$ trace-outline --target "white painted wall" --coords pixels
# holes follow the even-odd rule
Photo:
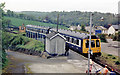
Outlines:
[[[109,27],[108,31],[108,35],[111,34],[115,35],[115,30],[112,25],[111,27]]]
[[[108,30],[102,30],[102,34],[108,34]]]

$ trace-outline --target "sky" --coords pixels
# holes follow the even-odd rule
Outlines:
[[[13,11],[39,11],[44,12],[59,11],[83,11],[94,12],[94,11],[106,13],[113,13],[117,14],[118,12],[118,3],[120,0],[0,0],[0,3],[3,2],[7,3],[5,5],[5,9]]]

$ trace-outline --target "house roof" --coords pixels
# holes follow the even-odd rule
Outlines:
[[[102,26],[98,26],[98,29],[102,29],[105,30],[108,29]]]
[[[115,29],[118,29],[118,25],[113,25],[111,26]]]
[[[50,38],[56,34],[54,31],[53,33],[47,34],[47,36],[46,37],[50,39]]]
[[[60,34],[55,32],[52,33],[48,34],[47,33],[47,38],[51,39],[50,40],[57,36],[59,36],[66,40],[66,38]]]

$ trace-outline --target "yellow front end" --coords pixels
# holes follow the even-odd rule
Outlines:
[[[93,53],[100,53],[101,51],[101,44],[100,39],[91,39],[91,49]],[[84,39],[83,42],[83,53],[88,53],[89,47],[89,39]]]

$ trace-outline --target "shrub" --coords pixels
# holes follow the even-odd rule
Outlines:
[[[108,56],[113,56],[110,54],[108,54]]]
[[[104,34],[98,34],[98,36],[101,40],[101,42],[107,42],[106,37],[106,35]]]
[[[118,36],[116,35],[115,35],[112,37],[113,41],[117,41],[118,40]]]
[[[120,62],[118,61],[116,61],[115,64],[118,65],[120,64]]]
[[[114,59],[116,59],[116,57],[111,58]]]

